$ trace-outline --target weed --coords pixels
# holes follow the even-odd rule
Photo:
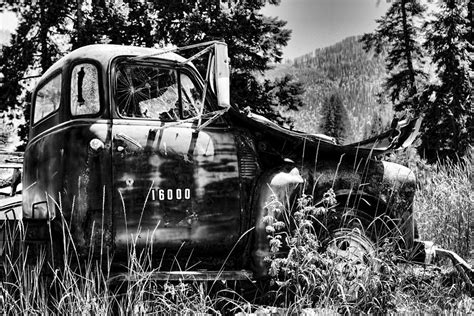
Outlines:
[[[62,260],[52,260],[52,251],[45,245],[24,247],[24,244],[7,243],[3,271],[4,282],[0,283],[0,309],[3,314],[128,314],[234,314],[245,315],[250,313],[279,314],[392,313],[440,313],[453,312],[469,314],[474,311],[474,301],[466,292],[455,269],[420,266],[399,262],[396,255],[397,239],[384,239],[382,243],[373,243],[365,237],[364,227],[371,223],[341,227],[338,234],[326,234],[327,218],[339,212],[348,212],[352,209],[335,204],[334,193],[330,189],[319,201],[308,195],[301,195],[292,211],[275,198],[268,202],[264,219],[271,253],[266,260],[273,283],[267,301],[256,304],[256,299],[242,293],[238,285],[216,281],[210,283],[174,281],[165,282],[154,279],[154,274],[160,270],[150,264],[155,255],[150,247],[138,252],[133,242],[129,246],[129,255],[125,273],[128,279],[117,283],[112,282],[110,271],[112,257],[104,250],[104,262],[78,257],[66,223],[64,223]],[[430,167],[416,158],[414,168],[418,175],[419,185],[414,205],[421,238],[432,240],[467,257],[472,254],[473,230],[473,160],[471,155],[459,163],[438,164]],[[23,240],[25,231],[21,224],[6,230],[11,235],[8,241]],[[352,245],[363,250],[361,255],[349,256]],[[31,256],[35,260],[27,260]]]
[[[322,218],[340,210],[335,203],[334,194],[330,189],[319,202],[314,203],[312,197],[304,195],[299,198],[296,210],[292,212],[274,197],[267,205],[267,214],[264,218],[271,254],[266,259],[274,286],[274,305],[292,313],[301,314],[305,310],[323,310],[328,308],[343,313],[380,313],[418,311],[440,312],[449,310],[470,311],[473,303],[466,294],[461,279],[453,269],[441,271],[432,267],[425,268],[405,262],[397,256],[399,243],[396,238],[386,238],[379,244],[367,239],[365,231],[359,226],[346,226],[333,234],[320,234],[316,227],[323,225]],[[332,236],[329,242],[326,236]]]

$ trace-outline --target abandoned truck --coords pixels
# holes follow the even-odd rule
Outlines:
[[[126,264],[133,246],[137,252],[152,248],[154,264],[169,276],[178,270],[180,275],[200,271],[210,278],[230,278],[263,277],[267,275],[264,258],[269,255],[268,237],[262,219],[268,214],[268,201],[276,199],[289,206],[301,194],[311,194],[317,201],[331,188],[338,203],[326,214],[322,251],[335,246],[340,248],[342,256],[350,250],[360,259],[390,234],[398,236],[400,253],[411,259],[424,261],[426,257],[425,247],[418,241],[412,206],[415,187],[415,176],[407,167],[375,159],[378,155],[393,149],[410,145],[419,126],[417,121],[399,122],[389,131],[377,137],[351,145],[340,146],[330,137],[285,129],[258,115],[234,107],[229,100],[229,61],[226,44],[218,41],[184,48],[202,50],[187,59],[178,55],[180,48],[167,50],[109,45],[92,45],[75,50],[55,63],[40,79],[32,99],[29,142],[24,154],[21,220],[26,231],[25,244],[52,244],[53,253],[62,251],[63,231],[66,222],[79,256],[108,254],[113,256],[112,266],[118,270]],[[194,58],[207,56],[207,71],[200,73],[193,64]],[[348,217],[355,219],[358,224],[349,224]],[[353,227],[357,233],[347,234]]]

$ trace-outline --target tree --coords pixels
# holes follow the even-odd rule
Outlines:
[[[347,112],[340,97],[338,93],[334,93],[329,96],[325,100],[322,106],[321,112],[321,116],[320,131],[326,135],[334,137],[339,143],[343,143],[343,142],[347,135],[347,131],[350,130],[350,124]]]
[[[194,2],[184,1],[168,1],[154,2],[152,6],[157,15],[159,22],[155,29],[155,37],[164,43],[178,43],[183,46],[218,39],[225,39],[231,59],[231,102],[241,108],[249,107],[255,112],[266,116],[270,119],[280,124],[287,124],[291,121],[275,108],[275,100],[286,103],[282,107],[296,109],[302,106],[301,98],[295,95],[296,90],[301,95],[303,91],[294,84],[294,79],[279,82],[261,81],[256,78],[257,73],[262,73],[269,68],[269,63],[282,61],[282,48],[287,45],[291,32],[285,29],[286,22],[275,18],[266,17],[257,12],[264,6],[265,1],[255,0],[251,1],[230,1],[223,5],[220,1],[198,1]],[[267,92],[274,91],[276,85],[280,89],[277,97]],[[284,84],[290,85],[285,89],[281,89]],[[280,1],[268,1],[277,5]]]
[[[115,1],[106,0],[87,2],[83,0],[64,0],[51,4],[47,2],[37,2],[25,7],[14,1],[8,1],[0,7],[18,11],[22,21],[30,23],[30,28],[40,32],[32,32],[38,35],[24,42],[20,40],[12,46],[12,53],[4,57],[4,64],[9,63],[10,59],[27,51],[32,53],[23,59],[24,67],[18,72],[18,77],[5,78],[17,82],[34,63],[33,56],[39,55],[42,72],[56,59],[71,49],[94,43],[108,43],[147,46],[163,46],[169,44],[183,46],[218,39],[225,39],[231,59],[231,100],[240,107],[248,106],[261,113],[268,113],[281,123],[286,121],[281,114],[268,105],[272,103],[271,98],[261,94],[267,89],[264,84],[256,79],[256,73],[268,70],[270,62],[281,62],[282,50],[290,38],[290,31],[283,28],[287,22],[274,18],[266,17],[259,13],[266,1],[257,0],[224,2],[212,0],[192,1],[135,1],[131,0]],[[64,45],[63,50],[59,54],[51,38],[57,33],[66,36],[68,45]],[[258,103],[242,102],[240,95],[242,82],[246,82],[251,89],[245,91],[248,100],[255,99],[263,101]],[[35,15],[42,17],[34,22],[26,17]],[[291,108],[298,108],[301,104],[297,98]],[[42,47],[54,47],[54,51],[49,52]],[[270,4],[278,4],[279,0],[269,0]],[[19,68],[16,64],[12,64],[12,69]],[[287,98],[284,102],[291,102],[292,98]],[[35,51],[36,47],[40,48],[41,52]],[[19,93],[16,89],[12,94]]]
[[[396,111],[402,111],[415,112],[418,106],[417,95],[421,79],[426,79],[426,76],[422,69],[422,48],[417,39],[420,35],[420,30],[415,25],[415,19],[420,18],[425,9],[417,0],[397,0],[392,3],[385,16],[377,21],[378,25],[374,33],[364,34],[361,40],[364,44],[366,51],[374,49],[377,55],[383,51],[387,50],[387,59],[386,68],[389,74],[385,84],[389,92],[390,97]]]
[[[448,158],[456,160],[464,155],[474,140],[474,123],[473,119],[474,111],[471,102],[471,96],[472,84],[469,76],[469,72],[472,62],[469,53],[469,48],[473,46],[469,43],[470,30],[469,26],[470,22],[467,18],[467,5],[465,1],[450,0],[440,3],[440,12],[435,15],[435,19],[426,24],[427,33],[425,46],[431,54],[433,62],[437,68],[438,82],[428,86],[422,94],[422,102],[425,106],[419,110],[425,114],[422,126],[422,142],[419,148],[420,153],[432,162],[438,159],[444,160]]]
[[[304,91],[303,84],[290,75],[286,75],[273,81],[269,80],[265,80],[261,82],[251,74],[240,74],[233,78],[233,100],[231,100],[242,108],[250,108],[256,113],[262,115],[275,122],[281,125],[285,125],[292,128],[293,124],[292,120],[283,115],[283,111],[296,110],[303,105],[303,101],[302,96]]]
[[[30,4],[19,4],[14,2],[2,4],[1,9],[8,8],[18,12],[19,16],[19,25],[16,32],[12,37],[10,45],[3,48],[3,52],[0,62],[2,66],[0,70],[5,75],[5,84],[0,90],[0,103],[4,108],[13,107],[22,102],[18,98],[23,92],[22,85],[25,75],[28,70],[34,69],[41,73],[51,66],[55,60],[59,58],[62,53],[56,38],[65,32],[63,27],[67,6],[65,1],[58,1],[53,3],[37,1]]]

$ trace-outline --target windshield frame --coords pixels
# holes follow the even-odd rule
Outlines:
[[[139,120],[156,121],[169,122],[160,120],[160,118],[134,117],[121,114],[118,107],[118,103],[116,98],[117,92],[117,86],[116,79],[118,74],[117,67],[119,64],[124,63],[132,65],[141,65],[176,71],[177,78],[179,110],[180,114],[179,120],[170,122],[178,123],[183,121],[187,121],[192,118],[198,119],[199,115],[184,118],[183,114],[182,86],[181,75],[186,75],[197,88],[200,89],[201,95],[204,91],[204,82],[201,76],[195,67],[190,63],[185,64],[181,62],[158,58],[154,57],[140,60],[134,60],[134,56],[118,56],[111,61],[110,65],[109,78],[110,104],[112,108],[113,117],[128,120]],[[218,110],[217,99],[211,90],[207,88],[204,105],[205,113],[211,113]]]

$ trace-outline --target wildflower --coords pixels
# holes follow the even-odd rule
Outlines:
[[[326,214],[328,211],[328,209],[324,207],[316,207],[312,209],[312,215],[317,216]]]
[[[270,247],[270,251],[276,253],[274,252],[278,252],[282,245],[282,243],[280,239],[276,238],[271,238],[269,242]]]
[[[331,187],[327,192],[323,194],[323,202],[328,205],[333,205],[337,204],[336,196],[333,189]]]
[[[275,233],[275,228],[273,226],[269,225],[267,225],[265,229],[267,233],[267,234],[271,234]]]
[[[264,224],[269,225],[271,225],[273,223],[274,219],[274,217],[269,215],[265,215],[267,216],[264,216],[262,220]]]
[[[276,230],[280,230],[284,228],[286,227],[284,226],[286,226],[284,222],[280,221],[278,221],[274,223],[273,226],[274,226]]]

